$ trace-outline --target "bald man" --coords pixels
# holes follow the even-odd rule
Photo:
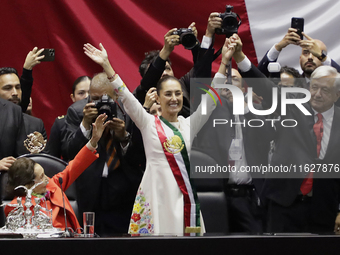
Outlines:
[[[131,212],[139,184],[143,173],[137,168],[131,167],[131,162],[137,153],[131,152],[133,141],[130,140],[129,132],[132,132],[132,122],[127,114],[117,105],[117,117],[110,118],[110,123],[106,128],[104,135],[99,141],[97,150],[99,157],[95,162],[84,171],[76,181],[77,199],[78,206],[81,218],[83,212],[90,211],[96,213],[95,230],[100,236],[111,236],[117,234],[126,233],[130,222]],[[83,145],[87,143],[91,135],[92,124],[98,115],[98,111],[93,101],[101,99],[103,95],[108,95],[111,99],[116,100],[117,96],[105,73],[99,73],[93,77],[90,86],[89,97],[78,101],[71,105],[68,109],[66,117],[66,140],[67,156],[71,161]]]

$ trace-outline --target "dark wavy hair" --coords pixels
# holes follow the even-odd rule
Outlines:
[[[153,63],[159,54],[160,51],[158,50],[152,50],[154,51],[147,52],[145,53],[145,57],[143,61],[141,63],[139,67],[139,73],[143,78],[150,64]],[[171,66],[171,62],[169,58],[166,60]]]
[[[27,158],[24,157],[20,158],[15,160],[15,161],[9,169],[8,174],[7,191],[9,194],[13,194],[15,196],[25,196],[25,190],[23,189],[14,190],[17,186],[22,185],[24,186],[30,184],[34,184],[35,175],[34,172],[34,167],[36,163],[34,160]]]
[[[299,70],[294,69],[296,68],[286,66],[282,66],[284,67],[281,67],[280,74],[282,73],[286,73],[291,75],[295,78],[300,78],[302,77],[298,71]]]
[[[11,67],[3,67],[1,68],[0,69],[0,76],[6,74],[14,74],[18,76],[19,79],[19,77],[18,73],[16,69]]]
[[[285,73],[290,75],[294,77],[295,78],[294,85],[294,86],[299,87],[304,87],[304,83],[305,79],[301,79],[303,78],[297,69],[296,69],[292,67],[287,66],[283,66],[282,68],[281,66],[280,74]]]

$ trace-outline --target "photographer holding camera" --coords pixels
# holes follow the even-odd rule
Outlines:
[[[160,78],[166,75],[174,76],[169,57],[175,47],[181,43],[185,47],[191,50],[193,55],[194,66],[189,72],[179,79],[183,93],[183,108],[179,114],[187,118],[190,114],[190,78],[204,78],[211,77],[211,65],[214,51],[212,47],[212,39],[216,28],[221,26],[221,19],[218,17],[219,13],[211,13],[209,17],[206,33],[200,45],[197,39],[197,32],[194,21],[187,29],[183,28],[178,29],[174,28],[168,31],[164,36],[164,47],[159,51],[151,51],[147,53],[139,68],[139,71],[142,77],[141,83],[134,92],[135,95],[142,105],[144,103],[145,97],[149,89],[156,86]]]
[[[67,130],[66,139],[68,151],[68,156],[71,160],[85,143],[86,144],[90,136],[92,123],[99,114],[105,112],[108,116],[108,124],[101,139],[98,144],[98,148],[99,158],[90,166],[86,169],[76,182],[78,208],[81,216],[84,211],[96,212],[95,230],[101,236],[106,236],[115,234],[126,233],[129,225],[131,209],[133,205],[136,192],[142,176],[142,173],[139,168],[131,167],[131,161],[134,153],[130,153],[131,145],[130,134],[132,127],[132,121],[118,105],[117,96],[105,73],[99,73],[92,78],[88,98],[76,102],[70,106],[67,112],[66,121]]]

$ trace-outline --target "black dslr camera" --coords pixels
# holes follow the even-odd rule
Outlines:
[[[216,28],[215,31],[216,34],[225,34],[227,38],[228,37],[232,36],[233,34],[238,32],[238,27],[239,27],[241,23],[241,19],[237,13],[232,12],[233,8],[234,7],[230,5],[226,5],[226,9],[225,13],[222,13],[218,16],[222,19],[222,23],[221,28]]]
[[[95,104],[95,108],[97,108],[98,112],[99,115],[104,113],[108,116],[107,120],[112,120],[112,118],[117,117],[117,107],[115,102],[111,97],[106,94],[105,94],[98,100],[93,100],[93,101]]]
[[[174,35],[178,35],[180,36],[179,43],[183,45],[185,48],[190,50],[190,49],[194,48],[197,42],[197,39],[194,34],[192,30],[193,29],[187,28],[181,28],[171,33]]]

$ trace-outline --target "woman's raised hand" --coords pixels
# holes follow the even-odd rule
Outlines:
[[[108,60],[108,56],[107,52],[101,43],[99,44],[100,50],[95,47],[89,43],[85,43],[83,49],[84,49],[84,53],[96,63],[102,66]]]
[[[110,121],[105,122],[106,118],[107,120],[107,116],[104,112],[104,114],[100,114],[96,119],[96,121],[91,125],[93,126],[92,135],[90,142],[93,147],[96,148],[97,144],[101,137],[106,127],[110,122]]]

